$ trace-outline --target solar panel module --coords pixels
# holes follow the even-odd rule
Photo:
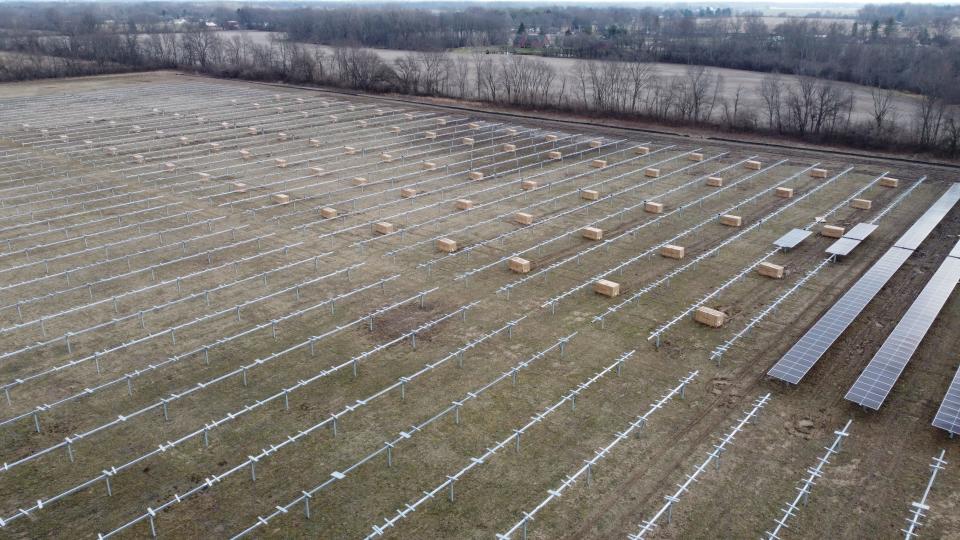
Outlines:
[[[884,402],[960,279],[960,259],[948,257],[941,265],[850,389],[844,398],[876,411]]]

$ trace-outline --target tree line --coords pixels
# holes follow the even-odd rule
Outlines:
[[[690,66],[678,75],[665,75],[648,63],[581,59],[565,69],[546,59],[521,55],[487,54],[481,49],[465,55],[436,51],[409,52],[388,63],[374,50],[356,47],[322,48],[275,37],[268,42],[256,42],[247,35],[230,35],[198,28],[187,32],[141,35],[95,32],[91,34],[42,38],[35,36],[0,37],[0,49],[12,52],[0,57],[0,79],[54,77],[100,72],[170,68],[190,70],[223,77],[331,86],[364,91],[456,98],[530,110],[551,110],[625,119],[647,120],[665,124],[713,126],[734,131],[765,132],[812,141],[936,153],[948,157],[960,157],[960,111],[936,95],[925,95],[907,110],[898,110],[893,91],[874,87],[868,120],[853,118],[854,95],[847,85],[810,77],[765,76],[760,87],[760,107],[748,106],[745,87],[731,88],[718,72],[702,66]]]

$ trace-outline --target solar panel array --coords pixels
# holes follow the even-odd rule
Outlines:
[[[812,231],[801,229],[793,229],[776,240],[774,244],[778,247],[785,249],[790,249],[796,246],[812,234]]]
[[[894,246],[913,250],[917,248],[923,241],[926,237],[960,198],[960,183],[954,183],[910,228],[897,242]]]
[[[894,246],[885,253],[793,346],[768,372],[769,376],[797,385],[802,379],[880,290],[960,198],[960,183],[954,183],[948,189],[901,237]]]
[[[960,243],[958,243],[951,251],[948,256],[951,257],[956,258],[960,258]]]
[[[826,253],[833,255],[843,256],[847,255],[862,242],[859,240],[848,238],[841,238],[837,240],[826,249]]]
[[[878,228],[878,225],[870,223],[859,223],[852,228],[843,235],[843,238],[862,241],[864,240]]]
[[[866,274],[861,277],[773,367],[767,374],[773,377],[794,384],[798,383],[886,283],[889,279],[911,255],[913,251],[897,248],[892,248],[877,261]]]
[[[960,434],[960,369],[958,369],[956,374],[944,397],[940,407],[931,425],[947,431],[952,434]]]
[[[879,227],[875,224],[863,223],[859,223],[832,244],[826,249],[826,253],[833,255],[844,256],[848,255],[854,249],[874,231]]]
[[[849,400],[871,409],[876,410],[880,408],[960,279],[960,259],[947,257],[918,296],[845,396]]]

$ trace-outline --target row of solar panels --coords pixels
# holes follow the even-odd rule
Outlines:
[[[952,434],[960,434],[960,369],[958,369],[956,374],[944,397],[940,407],[934,418],[933,425]],[[948,260],[960,261],[960,242],[958,242],[948,256]]]
[[[844,234],[837,240],[827,248],[826,253],[833,255],[846,256],[873,232],[879,227],[871,223],[859,223]],[[773,242],[775,245],[785,250],[791,249],[797,246],[813,233],[806,229],[793,229]]]
[[[768,372],[769,376],[797,385],[816,363],[924,240],[960,198],[960,184],[953,184],[849,290],[794,345]],[[907,313],[847,396],[851,400],[877,409],[882,403],[953,289],[960,274],[960,244],[958,244]],[[947,397],[951,400],[955,430],[960,407],[960,381],[955,380]]]

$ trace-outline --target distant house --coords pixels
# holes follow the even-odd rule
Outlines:
[[[207,29],[211,30],[219,28],[217,24],[213,22],[205,22],[204,25]]]
[[[549,35],[529,34],[519,34],[515,36],[513,44],[514,48],[537,49],[547,48],[553,46],[555,39]]]

